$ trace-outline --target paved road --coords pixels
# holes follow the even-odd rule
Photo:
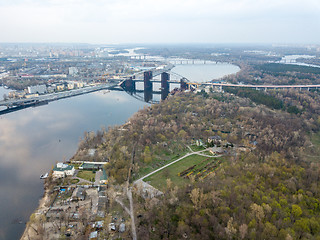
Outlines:
[[[243,84],[239,84],[221,83],[201,83],[204,85],[221,86],[232,87],[236,87],[253,88],[270,88],[274,89],[279,88],[320,88],[320,84],[302,85],[261,85]]]

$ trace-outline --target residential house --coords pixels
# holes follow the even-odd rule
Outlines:
[[[57,163],[55,167],[53,169],[53,175],[51,175],[55,178],[59,178],[67,176],[73,176],[75,172],[75,170],[74,166],[62,163]]]
[[[103,172],[100,178],[100,184],[107,184],[107,175],[105,169],[103,169],[102,172]]]
[[[213,136],[208,137],[208,140],[207,140],[209,144],[214,145],[220,146],[221,144],[221,137],[217,135]]]

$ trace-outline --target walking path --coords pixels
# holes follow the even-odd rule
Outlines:
[[[208,150],[209,149],[206,149],[194,152],[189,146],[188,147],[192,152],[185,155],[176,160],[161,167],[142,177],[134,182],[134,184],[136,184],[141,181],[143,181],[143,179],[148,177],[159,171],[160,171],[169,166],[173,164],[182,160],[183,159],[192,155],[199,155],[207,157],[214,158],[221,157],[222,155],[211,156],[203,154],[201,153]]]
[[[135,221],[134,213],[133,202],[131,188],[128,188],[127,190],[127,194],[130,204],[130,214],[131,222],[132,234],[133,240],[137,240],[136,228]]]

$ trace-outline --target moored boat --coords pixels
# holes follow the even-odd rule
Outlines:
[[[46,179],[48,177],[48,173],[44,173],[46,174],[40,176],[40,179]]]

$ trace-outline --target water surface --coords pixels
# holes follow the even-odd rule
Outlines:
[[[179,65],[175,66],[172,70],[174,72],[182,75],[192,82],[205,82],[222,78],[226,75],[232,74],[237,72],[241,69],[238,66],[226,63],[220,63],[216,64],[191,64]]]

